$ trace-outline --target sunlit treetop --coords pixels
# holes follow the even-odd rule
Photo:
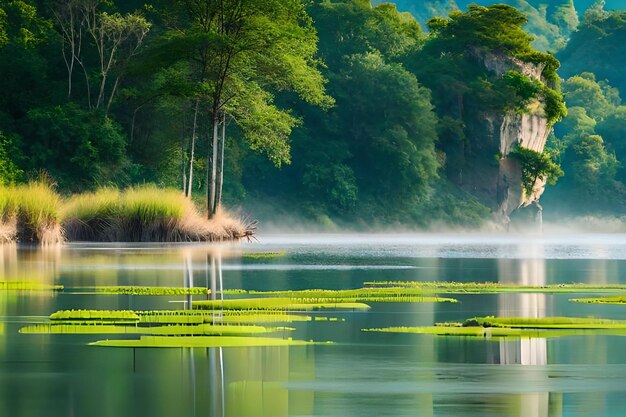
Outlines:
[[[543,76],[547,81],[556,82],[558,78],[556,72],[560,64],[552,55],[536,51],[531,45],[533,38],[522,29],[527,22],[526,16],[515,8],[504,4],[497,4],[487,7],[475,5],[470,5],[467,12],[453,11],[448,18],[435,17],[429,20],[427,24],[431,34],[432,40],[429,44],[429,48],[439,49],[443,52],[460,54],[471,53],[487,53],[508,55],[526,62],[545,65]]]

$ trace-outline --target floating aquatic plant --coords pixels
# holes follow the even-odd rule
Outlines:
[[[283,311],[277,310],[226,310],[218,312],[214,310],[162,310],[164,311],[138,312],[141,322],[160,323],[198,323],[207,322],[235,324],[260,323],[281,323],[304,322],[313,320],[310,316],[295,314],[289,314]]]
[[[409,281],[370,281],[363,284],[368,288],[413,288],[421,291],[425,293],[446,293],[450,294],[467,293],[481,294],[486,293],[501,293],[510,292],[533,293],[568,293],[591,292],[619,292],[626,291],[626,285],[616,284],[604,284],[600,285],[596,284],[579,283],[559,284],[550,284],[539,286],[522,285],[492,282],[431,282]]]
[[[626,320],[614,320],[594,318],[560,317],[527,318],[517,317],[498,317],[489,316],[485,317],[477,317],[468,319],[461,325],[464,327],[474,327],[478,326],[483,327],[522,328],[547,329],[611,329],[622,328],[626,329]]]
[[[141,296],[167,296],[190,295],[206,295],[210,294],[210,289],[199,287],[186,288],[180,287],[160,287],[138,286],[98,286],[91,289],[95,292],[105,294],[117,294]]]
[[[548,329],[510,328],[490,327],[486,328],[477,326],[473,327],[437,326],[429,326],[425,327],[392,327],[368,329],[362,329],[362,331],[369,332],[394,333],[427,334],[442,336],[462,336],[466,337],[495,338],[501,337],[512,338],[549,338],[567,336],[598,335],[603,335],[626,336],[626,329],[607,329],[603,328],[595,329]]]
[[[342,290],[315,289],[307,290],[271,291],[249,291],[249,294],[258,295],[269,295],[279,297],[287,297],[296,302],[300,302],[303,300],[311,300],[315,302],[327,303],[331,302],[457,302],[457,300],[452,298],[436,297],[429,295],[424,295],[424,291],[419,288],[397,288],[390,287],[386,288],[365,288]]]
[[[302,311],[322,309],[357,309],[362,310],[371,308],[367,304],[352,302],[346,302],[340,299],[335,299],[330,302],[326,300],[322,301],[318,299],[299,299],[296,301],[290,298],[249,298],[245,299],[211,300],[194,301],[192,305],[194,309],[215,310],[273,310]]]
[[[103,324],[37,324],[24,327],[19,330],[20,333],[33,334],[132,334],[155,335],[246,335],[290,331],[294,329],[285,327],[279,327],[273,328],[269,327],[245,325],[213,325],[209,324],[189,325],[147,326],[130,326]]]
[[[164,347],[171,348],[194,347],[200,348],[215,347],[261,347],[284,346],[305,346],[307,345],[320,344],[315,342],[298,340],[261,337],[232,337],[226,336],[222,337],[216,336],[182,337],[152,336],[143,336],[137,340],[103,340],[91,343],[92,346],[119,347],[129,347],[133,348],[150,347]]]
[[[61,310],[54,313],[48,317],[52,320],[97,320],[104,321],[139,321],[139,316],[134,311],[124,310]]]
[[[568,301],[581,303],[604,304],[626,304],[626,296],[614,296],[610,297],[586,298],[579,298],[571,299]]]
[[[56,285],[46,284],[35,281],[0,281],[0,291],[62,291],[64,287],[61,285]]]
[[[419,327],[391,327],[367,329],[361,329],[367,332],[402,333],[430,334],[446,336],[510,337],[540,337],[544,338],[562,336],[596,334],[602,334],[626,336],[626,321],[590,318],[560,317],[532,318],[508,317],[476,317],[465,320],[463,323],[453,322],[437,323],[433,326]]]

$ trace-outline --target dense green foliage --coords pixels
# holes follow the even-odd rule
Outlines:
[[[525,148],[519,146],[510,153],[514,158],[518,160],[521,166],[521,170],[522,186],[526,195],[530,195],[537,180],[541,180],[550,185],[556,184],[556,180],[563,175],[563,171],[552,159],[549,153],[541,153]]]
[[[497,206],[491,179],[498,173],[499,153],[498,132],[504,116],[539,115],[555,126],[548,153],[534,156],[545,166],[528,171],[525,187],[533,177],[558,178],[559,168],[549,163],[549,154],[563,167],[564,177],[544,198],[563,206],[586,194],[585,204],[575,204],[579,213],[623,213],[626,151],[621,135],[626,125],[626,113],[618,95],[625,82],[620,72],[626,22],[623,12],[612,12],[579,0],[514,0],[470,5],[468,1],[395,2],[404,13],[388,2],[372,6],[369,0],[302,1],[298,0],[158,1],[147,2],[19,0],[0,3],[0,184],[22,183],[44,171],[53,178],[61,194],[93,190],[102,185],[127,186],[146,182],[183,190],[213,212],[222,199],[229,205],[241,205],[260,219],[283,214],[312,219],[323,224],[481,224]],[[112,220],[103,190],[74,205],[85,214],[80,221],[97,228]],[[559,77],[566,76],[563,89],[569,110],[567,118]],[[559,60],[545,51],[559,51]]]
[[[626,150],[623,145],[623,129],[626,125],[624,118],[624,110],[618,90],[605,81],[597,81],[593,73],[585,72],[565,80],[563,88],[569,108],[569,115],[555,127],[555,134],[549,141],[551,152],[561,165],[565,174],[563,180],[545,196],[546,204],[565,211],[575,204],[579,212],[608,214],[623,212],[626,205],[626,172],[622,161],[626,161]]]

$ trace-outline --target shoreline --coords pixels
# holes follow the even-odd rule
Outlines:
[[[256,221],[248,221],[235,217],[220,207],[211,220],[178,190],[157,188],[154,184],[120,190],[108,187],[64,198],[55,192],[50,184],[43,182],[32,182],[24,185],[0,188],[0,243],[12,243],[50,245],[66,242],[202,242],[233,241],[252,238],[256,231]]]

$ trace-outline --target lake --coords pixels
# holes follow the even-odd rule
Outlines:
[[[374,234],[320,235],[261,235],[255,243],[214,245],[113,245],[75,244],[51,248],[0,246],[0,281],[28,281],[65,286],[65,291],[0,291],[0,416],[22,417],[125,416],[176,417],[317,416],[626,416],[626,337],[594,335],[513,339],[479,338],[364,332],[360,329],[394,326],[429,326],[441,321],[460,321],[477,316],[551,317],[562,316],[626,319],[626,305],[575,304],[567,300],[591,294],[454,294],[460,303],[370,303],[370,311],[313,311],[311,321],[289,323],[292,339],[334,343],[304,346],[205,348],[113,348],[87,345],[99,339],[135,338],[131,335],[62,334],[22,334],[18,329],[31,324],[46,323],[48,315],[62,309],[134,310],[183,309],[192,296],[144,296],[97,294],[80,288],[129,285],[260,290],[338,289],[358,288],[368,281],[482,281],[536,285],[567,283],[626,284],[626,235],[555,235],[551,236]]]

